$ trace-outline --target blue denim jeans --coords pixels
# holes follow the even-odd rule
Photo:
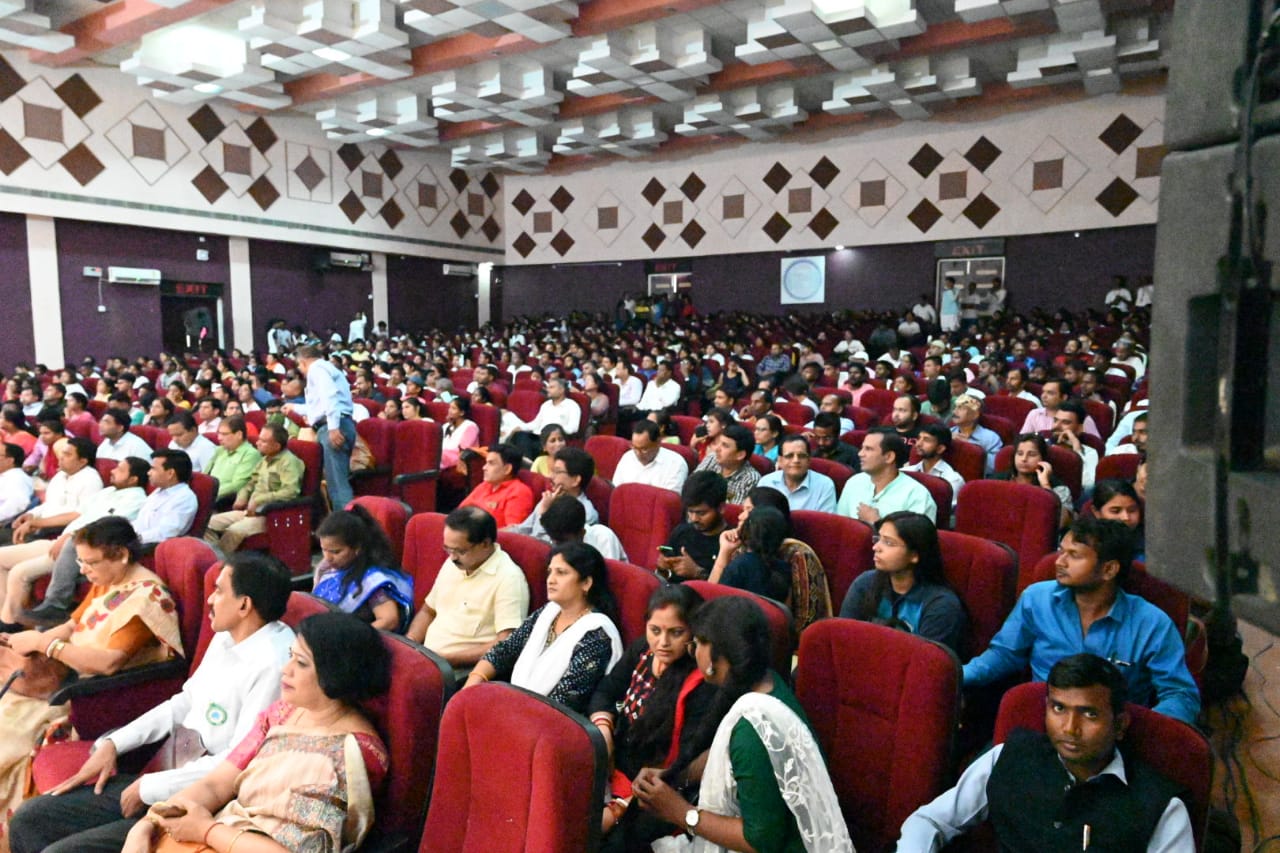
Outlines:
[[[341,420],[340,429],[345,441],[341,449],[334,449],[329,440],[328,431],[332,425],[325,423],[316,438],[322,446],[324,479],[327,484],[331,504],[334,509],[342,509],[353,499],[353,492],[349,481],[351,456],[356,440],[356,431],[355,424],[351,417],[345,415]]]

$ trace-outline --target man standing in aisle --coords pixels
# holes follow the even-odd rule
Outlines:
[[[316,432],[323,451],[324,478],[327,484],[330,503],[336,509],[344,508],[354,496],[349,481],[351,455],[356,439],[355,423],[352,417],[353,403],[348,382],[336,367],[325,359],[319,348],[305,344],[296,350],[298,368],[306,379],[305,400],[305,414],[311,426]],[[286,406],[286,412],[293,407]]]

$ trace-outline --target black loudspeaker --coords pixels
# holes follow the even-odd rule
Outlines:
[[[201,339],[201,331],[205,330],[206,337],[212,334],[213,326],[212,316],[206,307],[198,307],[184,312],[183,317],[184,331],[187,336],[197,340]]]
[[[1264,4],[1258,0],[1192,0],[1175,7],[1176,47],[1171,67],[1165,127],[1170,151],[1163,164],[1156,255],[1151,364],[1151,452],[1147,498],[1148,565],[1154,573],[1197,595],[1214,600],[1219,585],[1211,550],[1215,540],[1215,420],[1219,402],[1218,363],[1219,333],[1223,311],[1219,265],[1232,242],[1230,178],[1235,162],[1239,102],[1235,98],[1250,41],[1255,39]],[[1280,509],[1280,324],[1272,290],[1250,291],[1239,309],[1237,358],[1244,368],[1237,371],[1231,430],[1235,453],[1226,486],[1231,565],[1225,579],[1235,613],[1274,632],[1280,632],[1280,544],[1275,518]],[[1280,136],[1262,136],[1254,147],[1256,194],[1273,212],[1264,229],[1268,261],[1280,255]]]

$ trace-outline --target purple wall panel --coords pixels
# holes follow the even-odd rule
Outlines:
[[[0,370],[7,372],[16,362],[33,360],[34,350],[26,220],[23,215],[5,213],[0,215],[0,304],[6,305],[4,331],[0,338]]]
[[[932,292],[936,266],[932,242],[861,247],[827,253],[827,303],[823,306],[783,306],[780,302],[780,261],[788,253],[770,252],[693,258],[695,305],[702,311],[747,310],[781,313],[785,310],[891,309],[910,305],[921,292]],[[1007,276],[1012,303],[1018,308],[1065,305],[1074,309],[1100,305],[1113,273],[1135,277],[1153,272],[1155,227],[1142,226],[1083,232],[1009,237],[1006,242]],[[563,313],[571,309],[612,312],[625,291],[645,292],[644,261],[624,261],[617,265],[605,264],[520,266],[503,268],[503,317],[508,318],[524,314]]]
[[[388,312],[390,329],[415,332],[435,328],[450,331],[460,326],[474,329],[477,319],[474,278],[442,275],[443,260],[438,259],[396,255],[387,255]]]
[[[223,284],[227,341],[231,340],[228,254],[226,237],[207,235],[203,242],[193,233],[75,220],[56,221],[64,345],[67,361],[77,362],[89,354],[100,360],[111,355],[135,356],[157,354],[162,348],[159,287],[102,283],[104,313],[98,312],[98,282],[83,275],[84,266],[118,266],[160,269],[166,279]],[[196,261],[196,250],[203,248],[210,252],[209,262]]]
[[[342,269],[316,271],[313,261],[318,246],[252,239],[249,249],[253,298],[254,336],[256,348],[266,350],[265,330],[272,319],[284,319],[290,327],[301,325],[320,333],[331,326],[345,337],[351,319],[358,310],[372,316],[372,273]]]

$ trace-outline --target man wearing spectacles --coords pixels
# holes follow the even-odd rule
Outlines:
[[[493,516],[477,506],[457,508],[446,517],[443,535],[443,548],[446,558],[429,593],[406,631],[408,637],[440,655],[456,668],[471,668],[494,644],[510,635],[528,615],[530,592],[524,573],[496,541],[498,527]]]
[[[790,435],[783,438],[780,447],[777,469],[761,478],[759,485],[775,489],[787,497],[791,511],[810,510],[834,513],[836,508],[836,490],[833,481],[826,475],[810,470],[811,451],[808,439],[801,435]]]

